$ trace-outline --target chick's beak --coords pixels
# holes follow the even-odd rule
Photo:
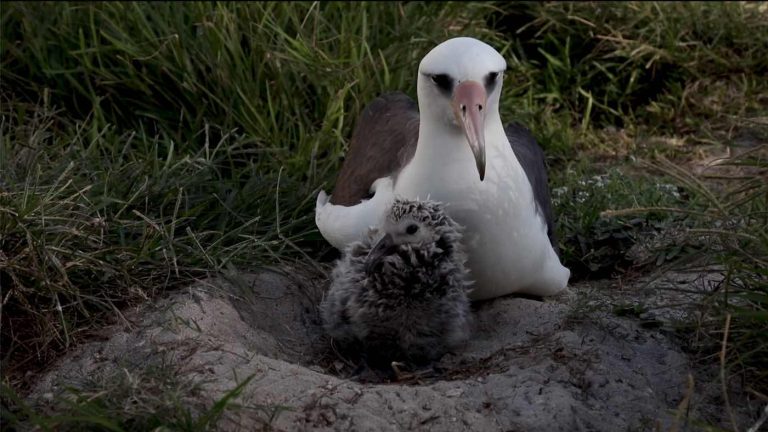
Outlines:
[[[382,238],[376,244],[370,251],[366,259],[365,268],[366,272],[369,273],[373,271],[381,260],[392,253],[397,247],[391,234],[387,234]]]

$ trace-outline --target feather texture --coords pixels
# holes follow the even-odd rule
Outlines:
[[[460,346],[469,336],[471,317],[468,296],[472,283],[465,265],[466,257],[461,245],[461,228],[444,212],[441,204],[429,201],[415,201],[395,200],[381,231],[371,233],[366,239],[350,244],[332,273],[332,285],[321,307],[325,330],[337,341],[343,344],[359,343],[370,356],[382,362],[401,360],[419,362],[436,360],[447,352]],[[371,268],[372,253],[378,240],[387,235],[394,236],[396,244]],[[408,235],[404,230],[416,223],[421,229],[417,235]]]

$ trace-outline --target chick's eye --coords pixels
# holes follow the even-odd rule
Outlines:
[[[453,83],[451,77],[445,74],[436,74],[431,76],[432,81],[441,89],[445,91],[451,91]]]
[[[411,235],[415,234],[418,230],[418,226],[414,224],[410,224],[406,229],[406,233],[410,235]]]

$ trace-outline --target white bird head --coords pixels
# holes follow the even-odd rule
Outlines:
[[[420,114],[423,120],[422,124],[428,122],[436,127],[446,127],[455,133],[465,135],[468,143],[474,155],[481,181],[485,175],[485,119],[493,115],[498,117],[499,103],[504,72],[507,66],[505,59],[490,45],[472,38],[462,37],[448,40],[433,48],[422,60],[419,67],[417,90]]]

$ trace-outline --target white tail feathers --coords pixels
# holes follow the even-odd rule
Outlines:
[[[369,200],[363,200],[358,204],[350,207],[330,203],[330,196],[321,190],[318,194],[316,201],[316,224],[322,236],[336,248],[342,250],[349,244],[355,241],[363,240],[368,234],[369,229],[378,227],[393,201],[393,181],[389,176],[375,180],[370,189],[375,195]]]

